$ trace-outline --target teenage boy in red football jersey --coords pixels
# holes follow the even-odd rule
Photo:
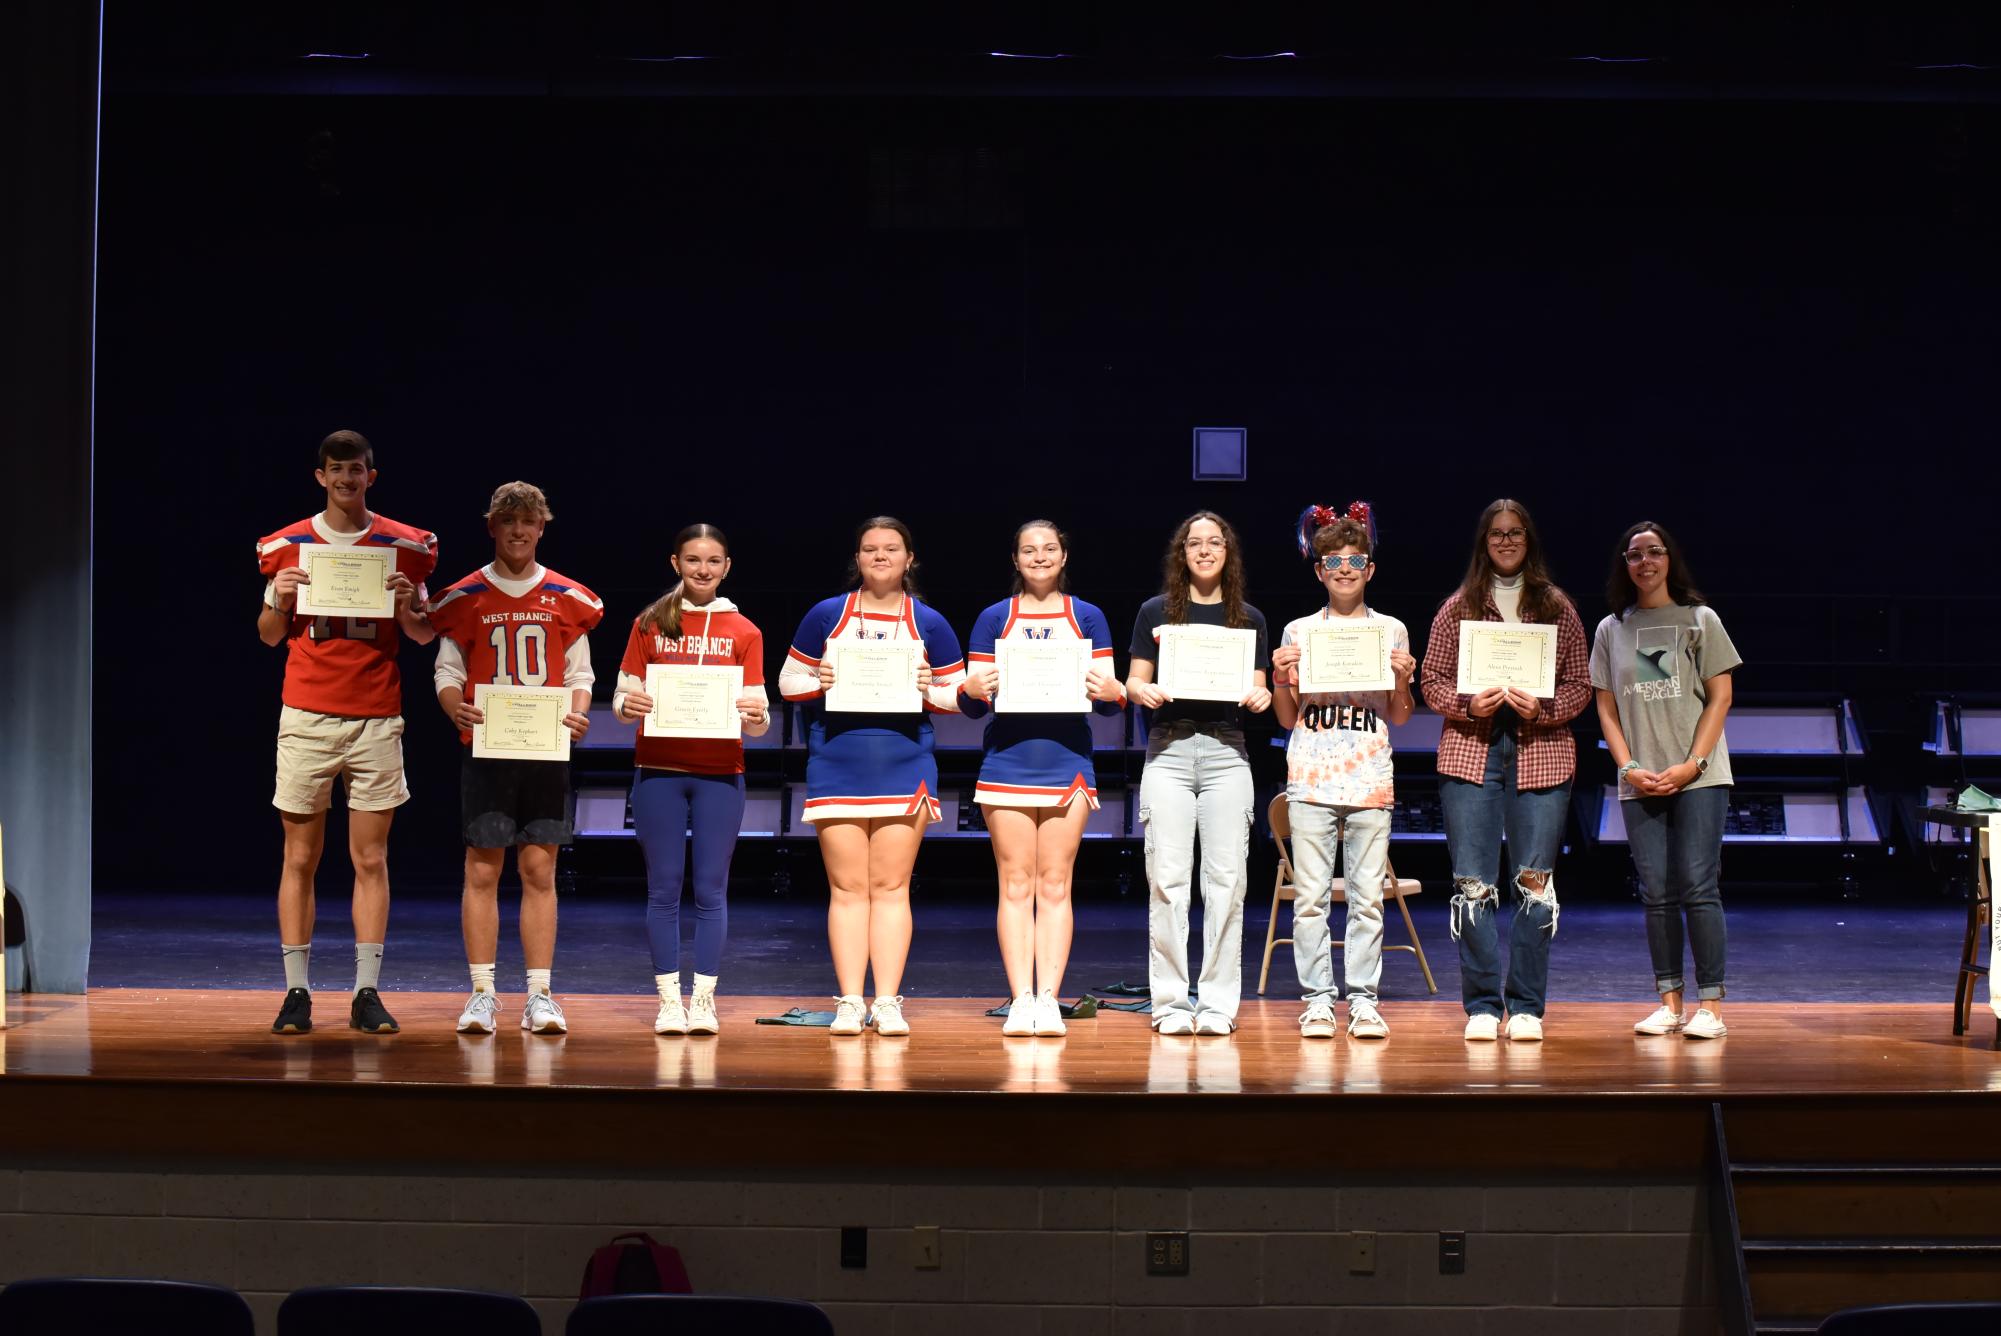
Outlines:
[[[435,638],[423,615],[424,583],[437,563],[437,537],[371,512],[365,500],[377,477],[371,444],[357,432],[341,430],[321,441],[315,477],[327,494],[324,511],[259,539],[257,556],[266,585],[257,627],[264,644],[287,647],[274,800],[284,827],[284,852],[278,899],[280,936],[287,992],[272,1031],[301,1034],[312,1029],[308,966],[315,916],[314,884],[335,779],[344,779],[349,809],[349,849],[354,868],[352,915],[356,938],[356,972],[348,1024],[366,1032],[393,1033],[399,1028],[377,993],[389,903],[386,846],[394,812],[409,796],[403,767],[400,679],[396,658],[400,634],[422,644]],[[303,616],[295,608],[307,575],[298,562],[303,543],[389,548],[393,554],[394,618]]]
[[[535,552],[552,513],[540,488],[517,480],[495,490],[486,517],[495,545],[494,561],[449,587],[430,608],[430,620],[439,638],[434,681],[440,705],[468,748],[462,764],[462,817],[465,852],[462,927],[473,991],[457,1024],[461,1033],[492,1033],[496,1027],[495,965],[498,940],[498,885],[508,847],[515,847],[522,890],[520,930],[528,979],[521,1028],[540,1034],[566,1033],[566,1019],[550,988],[557,920],[555,876],[558,847],[573,839],[568,765],[554,761],[471,756],[472,730],[485,719],[479,701],[482,685],[559,686],[570,688],[570,711],[563,720],[575,741],[586,735],[593,677],[587,634],[602,618],[602,604],[588,588],[538,564]]]

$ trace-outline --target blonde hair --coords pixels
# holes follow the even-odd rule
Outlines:
[[[539,487],[524,481],[513,481],[501,485],[493,492],[485,518],[490,521],[499,516],[524,513],[547,522],[553,518],[546,496]]]

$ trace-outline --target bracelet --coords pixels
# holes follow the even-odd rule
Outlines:
[[[1628,773],[1641,767],[1636,760],[1630,760],[1618,769],[1616,778],[1623,781]]]

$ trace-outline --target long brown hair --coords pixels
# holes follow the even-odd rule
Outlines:
[[[1612,555],[1607,580],[1607,603],[1612,613],[1620,620],[1637,605],[1639,592],[1624,558],[1632,540],[1641,533],[1653,532],[1667,551],[1668,569],[1665,582],[1671,603],[1686,606],[1706,604],[1707,599],[1694,582],[1681,548],[1673,536],[1664,526],[1652,521],[1642,521],[1627,527]]]
[[[1023,535],[1031,529],[1046,528],[1053,533],[1066,560],[1066,566],[1058,573],[1057,592],[1068,593],[1070,586],[1067,569],[1067,558],[1069,554],[1068,535],[1052,521],[1044,519],[1032,519],[1020,525],[1015,532],[1012,547],[1012,555],[1018,558]],[[1025,582],[1018,566],[1013,577],[1011,594],[1018,597],[1025,592]]]
[[[681,634],[682,601],[686,581],[678,581],[641,614],[641,625],[652,627],[657,634],[669,639],[678,639]],[[726,558],[730,551],[728,540],[719,528],[705,523],[695,523],[686,527],[674,537],[673,552],[678,557],[687,543],[700,539],[714,540],[723,548]]]
[[[1207,519],[1217,525],[1225,542],[1225,558],[1220,583],[1225,625],[1238,628],[1250,625],[1245,609],[1246,574],[1237,536],[1231,525],[1219,515],[1207,510],[1197,510],[1181,522],[1170,541],[1163,562],[1163,621],[1169,624],[1181,624],[1186,621],[1192,580],[1186,560],[1185,545],[1194,523]]]
[[[902,578],[902,589],[908,596],[917,597],[918,591],[915,576],[918,567],[912,533],[908,525],[893,516],[879,515],[865,521],[857,527],[854,540],[854,554],[850,559],[848,570],[848,581],[851,588],[859,588],[862,582],[858,558],[861,542],[869,531],[877,529],[891,530],[899,535],[910,557]]]
[[[1551,579],[1536,526],[1527,508],[1517,500],[1501,498],[1489,503],[1482,513],[1474,531],[1471,557],[1458,594],[1464,616],[1474,621],[1484,616],[1495,573],[1488,550],[1487,535],[1496,516],[1509,512],[1519,515],[1524,534],[1525,557],[1520,572],[1523,587],[1518,611],[1523,622],[1550,623],[1558,620],[1570,599]]]

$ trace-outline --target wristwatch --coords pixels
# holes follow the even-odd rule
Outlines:
[[[1709,757],[1705,755],[1692,755],[1688,758],[1696,765],[1699,775],[1705,774],[1709,765]]]

